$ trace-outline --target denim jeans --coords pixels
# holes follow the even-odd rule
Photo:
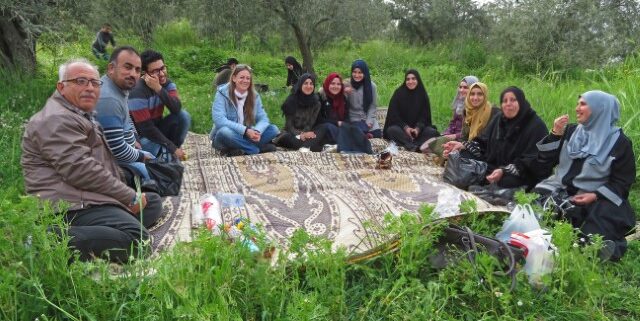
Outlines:
[[[183,144],[190,128],[191,120],[191,116],[186,111],[182,110],[177,114],[171,114],[161,120],[160,121],[157,126],[164,136],[179,147]],[[140,141],[143,150],[147,151],[156,156],[160,155],[162,153],[166,152],[166,148],[162,145],[152,141],[145,137],[141,137]]]
[[[142,162],[132,162],[130,163],[118,162],[121,166],[127,167],[136,171],[139,175],[143,182],[149,180],[150,176],[146,167],[144,163]]]
[[[366,134],[370,134],[375,138],[382,138],[382,130],[380,129],[370,130],[366,122],[364,121],[358,121],[354,122],[351,122],[351,124],[357,127],[366,135]]]
[[[220,150],[225,149],[239,149],[250,155],[253,154],[258,154],[260,150],[260,146],[271,142],[279,133],[278,128],[274,125],[269,125],[265,131],[261,133],[261,138],[259,142],[254,142],[237,133],[233,130],[227,127],[223,127],[218,129],[212,143],[213,147]]]

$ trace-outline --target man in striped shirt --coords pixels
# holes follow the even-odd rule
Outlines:
[[[128,106],[128,99],[129,91],[133,88],[140,77],[141,67],[141,60],[137,51],[129,46],[123,46],[115,49],[112,54],[108,65],[107,74],[102,77],[103,84],[100,96],[96,106],[97,120],[103,128],[106,141],[112,153],[118,162],[133,167],[144,180],[150,179],[149,175],[143,161],[153,158],[151,154],[140,149],[140,145],[137,141],[135,129],[129,115]]]
[[[186,155],[181,147],[184,142],[190,126],[191,118],[182,106],[175,83],[168,78],[168,73],[163,57],[158,51],[146,50],[141,55],[142,68],[144,74],[131,91],[128,103],[129,110],[135,124],[143,150],[147,151],[156,156],[167,153],[174,154],[178,159],[186,160]],[[169,110],[169,114],[163,118],[165,107]]]

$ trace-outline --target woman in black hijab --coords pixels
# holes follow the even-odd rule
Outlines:
[[[383,132],[383,137],[394,142],[410,151],[419,151],[419,147],[428,139],[434,137],[439,136],[439,134],[432,124],[429,98],[425,89],[418,71],[414,69],[410,69],[405,74],[405,79],[403,84],[397,88],[392,97],[389,106]]]
[[[287,56],[285,59],[285,65],[287,69],[287,78],[286,87],[293,86],[298,82],[299,78],[303,73],[302,67],[295,58],[291,56]]]
[[[520,88],[511,86],[505,89],[500,96],[502,114],[495,115],[480,135],[465,144],[461,156],[466,154],[474,158],[486,161],[488,165],[486,183],[494,183],[500,187],[506,188],[525,187],[529,189],[542,179],[535,171],[538,149],[536,144],[547,135],[548,131],[545,124],[531,107],[524,94]]]
[[[314,128],[317,122],[321,106],[319,98],[315,91],[315,77],[308,73],[304,73],[300,78],[293,89],[293,93],[288,96],[282,106],[282,111],[285,117],[285,125],[281,134],[274,139],[274,143],[278,146],[290,149],[299,149],[303,147],[308,148],[312,151],[321,151],[323,144],[325,130],[323,126]]]

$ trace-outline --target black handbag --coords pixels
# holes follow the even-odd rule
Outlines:
[[[180,190],[184,171],[184,167],[180,161],[173,155],[167,154],[152,160],[148,160],[145,164],[150,177],[157,182],[157,191],[160,196],[175,196],[179,194]]]
[[[509,276],[511,279],[511,290],[514,291],[517,281],[516,277],[517,269],[517,263],[525,260],[525,252],[520,248],[493,238],[477,234],[467,227],[461,227],[451,224],[443,229],[443,234],[435,245],[436,249],[436,253],[429,257],[430,262],[434,268],[443,268],[451,264],[455,264],[459,258],[459,254],[456,256],[456,251],[463,253],[471,263],[475,265],[475,258],[478,252],[483,251],[497,258],[504,266],[504,271],[497,271],[493,273],[497,275]]]
[[[443,175],[443,181],[462,189],[466,189],[471,185],[478,185],[484,180],[486,171],[488,166],[486,162],[469,158],[463,157],[457,151],[448,155],[448,157]]]

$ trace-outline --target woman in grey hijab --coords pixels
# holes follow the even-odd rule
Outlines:
[[[442,156],[442,145],[447,142],[455,140],[460,140],[462,137],[462,131],[464,119],[465,101],[466,97],[471,86],[479,81],[478,77],[471,75],[462,78],[459,83],[457,89],[457,93],[451,105],[452,113],[452,118],[446,130],[442,134],[441,136],[430,139],[421,146],[420,149],[423,153],[432,153],[438,156]]]
[[[605,241],[600,252],[601,259],[619,260],[625,253],[627,246],[625,235],[631,231],[635,225],[635,214],[628,201],[629,190],[636,178],[635,158],[630,140],[616,124],[620,116],[619,102],[615,96],[601,91],[588,91],[580,96],[576,108],[577,124],[568,125],[569,115],[563,115],[555,119],[551,133],[538,143],[539,152],[538,156],[539,172],[550,174],[553,168],[557,165],[554,175],[537,184],[535,191],[542,195],[563,196],[567,202],[564,213],[565,218],[581,231],[581,239],[589,240],[589,236],[597,234],[602,236]]]

